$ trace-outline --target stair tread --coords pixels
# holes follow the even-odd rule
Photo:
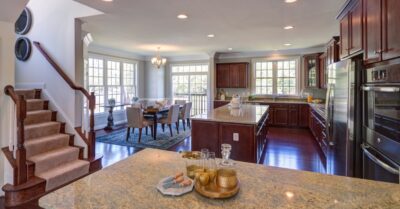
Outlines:
[[[46,152],[32,156],[29,158],[27,159],[33,162],[37,162],[45,160],[51,158],[57,157],[57,156],[66,154],[72,152],[76,152],[77,149],[79,153],[79,148],[69,146],[65,146],[67,147],[64,147]]]
[[[60,165],[44,172],[37,174],[37,176],[41,178],[48,179],[53,176],[56,176],[61,175],[72,169],[77,168],[88,165],[89,163],[88,161],[82,160],[76,160],[63,164]]]
[[[27,115],[39,114],[44,113],[49,113],[50,112],[51,113],[55,111],[49,110],[34,110],[32,111],[27,111]]]
[[[26,140],[25,145],[35,144],[36,143],[40,143],[42,141],[47,141],[54,140],[60,138],[67,137],[65,136],[69,137],[71,135],[67,134],[60,133],[60,134],[49,135],[47,136],[36,138],[28,140]]]
[[[38,128],[47,126],[57,124],[61,124],[61,122],[55,121],[47,121],[49,122],[45,122],[36,124],[26,125],[25,128],[26,129]]]

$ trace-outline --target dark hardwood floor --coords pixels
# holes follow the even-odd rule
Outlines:
[[[266,148],[264,152],[264,157],[263,164],[269,166],[273,166],[292,169],[310,171],[314,172],[325,173],[324,158],[310,131],[306,129],[274,128],[270,128]]]
[[[325,168],[323,162],[323,157],[310,132],[308,129],[273,128],[270,128],[270,131],[268,135],[267,145],[264,151],[264,158],[262,161],[265,166],[273,166],[292,169],[310,171],[314,172],[325,173]],[[103,166],[106,167],[126,158],[142,150],[143,149],[108,144],[97,142],[96,145],[96,151],[103,154]],[[176,151],[191,150],[191,138],[188,138],[168,150],[172,151]],[[99,136],[109,133],[99,129],[96,134]],[[117,130],[125,128],[125,126],[124,125],[116,127]]]

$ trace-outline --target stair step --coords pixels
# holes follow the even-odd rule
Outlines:
[[[38,99],[27,99],[27,111],[45,110],[49,109],[48,108],[48,104],[49,102],[48,100]]]
[[[26,125],[25,128],[25,138],[26,140],[43,137],[52,135],[60,133],[62,126],[63,125],[59,122],[55,122],[51,121],[52,122],[48,122],[30,125]]]
[[[47,152],[53,150],[68,146],[70,142],[70,135],[66,134],[54,134],[56,135],[52,135],[44,137],[28,140],[25,142],[26,156],[28,158],[32,156]]]
[[[34,89],[19,89],[15,90],[15,91],[17,95],[21,95],[25,97],[25,99],[35,99],[36,94],[36,90]]]
[[[36,124],[40,123],[53,121],[53,116],[54,112],[49,110],[38,110],[34,111],[28,111],[27,113],[27,117],[24,122],[26,124],[24,125],[29,125]]]
[[[89,168],[90,164],[88,161],[80,160],[75,160],[64,164],[62,164],[47,171],[38,173],[35,175],[46,180],[46,191],[48,191],[56,188],[79,178],[89,173]]]
[[[35,163],[35,175],[46,171],[58,166],[59,165],[63,164],[79,159],[79,148],[73,147],[67,146],[69,147],[65,147],[53,150],[43,153],[29,157],[29,158],[26,159]]]

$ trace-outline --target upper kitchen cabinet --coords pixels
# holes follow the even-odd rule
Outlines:
[[[319,83],[320,60],[319,58],[321,54],[319,53],[317,54],[306,55],[303,57],[304,63],[305,81],[306,87],[311,88],[319,88],[320,82]]]
[[[328,43],[326,49],[326,65],[329,65],[335,63],[339,61],[339,42],[340,38],[338,36],[334,36]]]
[[[216,83],[217,88],[247,88],[248,84],[248,63],[224,63],[222,64],[217,64],[216,71],[217,85]]]
[[[386,60],[395,58],[400,57],[400,0],[384,0],[383,3],[383,33],[382,31],[383,37],[383,49],[382,60]]]
[[[365,25],[364,30],[364,42],[365,54],[364,56],[366,64],[369,64],[387,60],[400,57],[400,23],[399,25],[400,17],[400,1],[396,0],[364,0],[364,21]]]
[[[319,56],[319,78],[320,88],[327,88],[327,74],[326,76],[327,70],[327,54],[326,52]]]
[[[341,18],[340,23],[340,58],[344,58],[362,51],[363,49],[363,41],[362,37],[363,23],[363,0],[354,0],[350,6],[350,10]]]

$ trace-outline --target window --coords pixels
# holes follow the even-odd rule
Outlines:
[[[86,79],[88,88],[90,92],[94,92],[96,97],[96,108],[95,112],[98,113],[105,112],[104,104],[108,104],[108,99],[115,99],[116,103],[120,104],[126,101],[130,101],[134,97],[136,96],[137,88],[137,65],[135,62],[126,60],[121,61],[105,57],[98,58],[93,56],[89,58],[88,65],[88,70]],[[123,107],[118,107],[117,110]]]
[[[273,94],[282,95],[296,95],[298,91],[298,72],[297,60],[293,59],[293,60],[266,61],[256,61],[254,65],[255,75],[255,93],[258,95],[275,95]]]
[[[208,97],[207,93],[208,87],[208,65],[204,64],[190,64],[186,65],[173,65],[171,69],[172,76],[171,78],[172,84],[172,88],[173,100],[184,100],[192,102],[192,115],[195,115],[203,113],[207,111],[208,101]]]

